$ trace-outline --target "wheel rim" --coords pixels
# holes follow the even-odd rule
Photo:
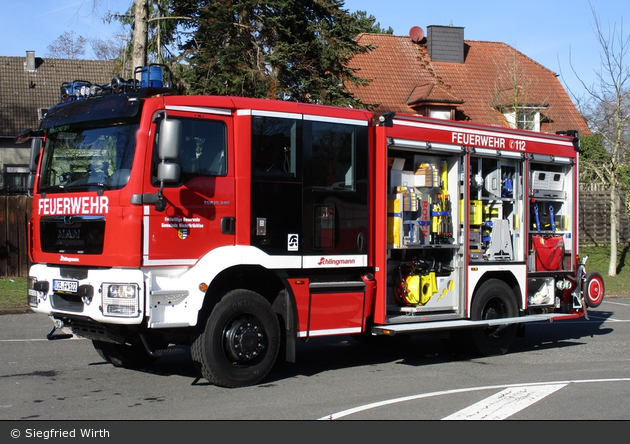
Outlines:
[[[592,304],[597,304],[601,298],[603,293],[602,289],[602,285],[598,277],[594,277],[588,282],[587,291],[587,296]]]
[[[499,299],[491,299],[484,307],[482,313],[481,320],[490,320],[504,318],[508,316],[507,309],[503,301]],[[502,326],[493,326],[484,328],[485,334],[490,338],[499,336],[499,333],[505,328]]]
[[[229,322],[224,332],[224,349],[229,359],[236,364],[246,363],[250,364],[255,361],[262,359],[267,348],[267,336],[263,327],[259,320],[255,317],[248,315],[242,315],[235,318]]]

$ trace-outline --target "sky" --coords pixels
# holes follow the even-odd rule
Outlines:
[[[600,65],[601,47],[597,41],[594,27],[595,21],[591,8],[595,10],[606,33],[616,25],[618,32],[630,17],[630,0],[531,0],[520,2],[488,0],[456,0],[425,2],[417,0],[345,0],[343,7],[350,11],[362,10],[375,17],[382,28],[392,28],[395,35],[408,35],[411,28],[418,26],[426,32],[428,25],[458,26],[464,28],[464,38],[468,40],[504,42],[558,74],[566,90],[578,97],[586,95],[580,81],[591,87],[596,81],[595,72]],[[103,19],[107,12],[125,13],[133,0],[19,0],[19,7],[17,1],[1,0],[0,5],[0,56],[25,56],[26,51],[35,51],[36,57],[45,57],[49,45],[66,31],[74,31],[74,35],[87,38],[122,39],[127,31],[117,22],[106,24]],[[89,44],[84,58],[95,58]],[[623,30],[626,37],[630,34],[630,24]],[[626,60],[630,65],[630,53]]]

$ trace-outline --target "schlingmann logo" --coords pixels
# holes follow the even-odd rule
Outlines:
[[[353,265],[356,263],[355,259],[332,259],[324,258],[322,257],[318,263],[319,266],[330,265],[338,266],[343,265]]]

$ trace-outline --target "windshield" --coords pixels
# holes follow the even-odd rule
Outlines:
[[[136,133],[138,129],[138,124],[125,122],[106,126],[95,127],[91,125],[83,124],[58,126],[50,129],[47,139],[42,168],[40,191],[68,191],[68,189],[83,188],[118,189],[125,186],[129,178],[135,150]]]

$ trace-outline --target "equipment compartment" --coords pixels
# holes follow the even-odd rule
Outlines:
[[[565,175],[563,172],[541,171],[532,171],[532,188],[539,190],[564,190],[564,181]]]
[[[554,278],[547,277],[549,278],[536,278],[528,280],[528,304],[531,306],[549,306],[555,304],[555,282]]]
[[[523,261],[525,252],[523,228],[524,224],[523,214],[522,169],[522,160],[498,158],[496,154],[492,156],[472,156],[468,178],[469,196],[469,225],[468,229],[469,243],[469,261],[474,262],[501,261]]]
[[[531,161],[530,165],[529,208],[528,212],[529,222],[529,262],[528,269],[532,272],[543,272],[570,271],[574,266],[574,259],[572,248],[572,236],[576,229],[573,219],[574,210],[572,189],[574,180],[573,173],[573,165],[568,159],[560,158],[555,158],[550,162]]]
[[[456,237],[458,215],[457,173],[459,166],[458,160],[454,158],[396,153],[397,157],[390,159],[391,167],[389,182],[388,207],[388,248],[429,248],[433,246],[450,246],[458,244]],[[456,190],[453,195],[448,189]]]

